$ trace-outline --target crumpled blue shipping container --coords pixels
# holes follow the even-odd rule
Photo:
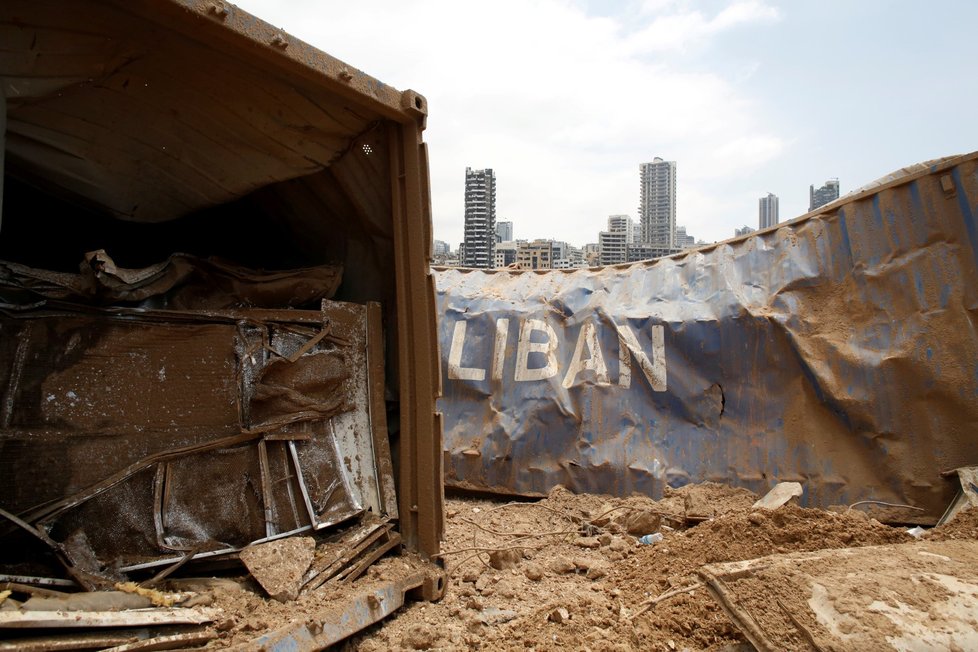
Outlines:
[[[664,487],[703,481],[725,482],[762,493],[779,480],[804,484],[803,504],[825,506],[872,499],[917,505],[926,512],[905,512],[907,521],[936,519],[955,493],[940,471],[978,462],[978,343],[974,323],[978,301],[978,152],[907,168],[801,218],[752,235],[650,262],[583,270],[543,272],[436,269],[439,316],[447,486],[509,494],[540,495],[559,483],[577,491],[660,496]]]

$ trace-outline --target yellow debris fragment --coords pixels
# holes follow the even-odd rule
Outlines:
[[[171,607],[176,602],[174,594],[165,594],[159,591],[153,589],[141,587],[134,582],[126,582],[124,583],[116,583],[115,588],[120,591],[139,595],[150,599],[153,605],[157,607]]]

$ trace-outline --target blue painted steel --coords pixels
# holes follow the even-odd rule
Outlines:
[[[826,506],[870,498],[921,505],[926,519],[938,517],[954,493],[939,471],[974,463],[978,412],[978,345],[973,318],[978,312],[978,223],[978,153],[907,169],[806,217],[745,237],[651,262],[589,270],[538,272],[438,269],[436,273],[444,394],[439,406],[444,415],[447,485],[515,494],[543,494],[559,483],[574,490],[625,495],[635,491],[658,497],[665,486],[715,480],[763,492],[779,480],[803,482],[806,504]],[[622,339],[630,330],[657,383],[664,367],[665,387],[654,387]],[[656,331],[661,332],[664,365],[655,365]]]

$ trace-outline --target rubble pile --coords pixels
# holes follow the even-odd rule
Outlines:
[[[799,507],[790,488],[764,497],[776,507],[758,507],[758,496],[744,489],[706,483],[667,490],[664,499],[576,494],[558,486],[544,500],[506,502],[463,496],[448,497],[446,531],[441,553],[447,578],[444,598],[391,605],[392,616],[353,635],[339,646],[345,651],[508,649],[659,650],[750,650],[755,639],[745,633],[746,625],[731,616],[739,604],[752,604],[754,614],[770,601],[768,585],[753,590],[749,575],[779,564],[804,569],[805,556],[882,546],[898,551],[916,545],[972,546],[978,538],[978,510],[963,510],[955,520],[914,536],[906,527],[886,526],[859,508],[842,507],[835,511]],[[327,622],[332,611],[352,613],[348,607],[362,595],[367,609],[379,609],[384,599],[377,591],[403,578],[423,578],[433,567],[412,555],[387,556],[367,567],[346,559],[357,546],[336,537],[294,537],[245,548],[237,565],[224,570],[221,578],[167,578],[151,589],[130,583],[110,592],[78,593],[8,583],[0,587],[0,619],[21,616],[36,627],[58,627],[57,618],[91,618],[94,630],[56,636],[39,633],[0,644],[0,649],[45,649],[45,645],[70,641],[81,650],[117,645],[219,649],[272,648],[283,641],[301,648],[305,623]],[[812,649],[789,622],[777,643],[760,649]],[[718,577],[739,590],[729,604],[719,599],[707,580]],[[420,579],[401,589],[413,598],[422,598]],[[780,625],[761,620],[769,633]],[[773,598],[783,609],[787,596]],[[366,541],[365,529],[354,538]]]
[[[575,495],[559,486],[542,501],[505,503],[465,497],[449,498],[447,505],[447,529],[443,555],[451,580],[442,602],[414,604],[345,643],[342,649],[372,652],[391,649],[574,650],[747,650],[753,648],[696,574],[706,564],[753,559],[773,554],[911,543],[917,540],[904,528],[881,524],[859,508],[836,511],[802,508],[791,502],[772,510],[752,509],[759,497],[745,490],[705,482],[668,491],[661,501],[638,496],[623,499],[587,494]],[[976,538],[978,509],[954,522],[926,532],[925,539]],[[639,543],[644,534],[631,524],[658,522],[661,539],[651,544]]]

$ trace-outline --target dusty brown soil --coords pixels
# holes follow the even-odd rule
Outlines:
[[[411,602],[393,616],[343,643],[342,650],[371,652],[394,649],[481,650],[727,650],[746,649],[744,639],[697,580],[694,573],[703,564],[752,559],[772,554],[914,541],[904,528],[887,527],[856,509],[843,513],[801,508],[790,503],[774,511],[750,510],[757,496],[747,491],[708,483],[669,491],[661,501],[639,496],[623,499],[594,495],[576,495],[560,487],[540,502],[506,502],[457,497],[446,500],[446,539],[441,547],[450,579],[444,599],[436,603]],[[246,646],[263,633],[299,622],[335,607],[342,594],[319,592],[285,604],[264,597],[256,583],[247,580],[242,587],[224,586],[206,592],[226,614],[216,627],[221,637],[208,647]],[[346,592],[418,567],[417,560],[406,556],[383,559]],[[963,513],[956,522],[925,534],[933,540],[978,537],[978,510]],[[664,539],[649,545],[638,543],[638,535],[657,527]],[[651,605],[647,602],[676,588],[695,587]]]
[[[855,510],[845,515],[787,505],[771,513],[749,510],[757,496],[739,489],[709,484],[683,487],[658,502],[644,497],[621,499],[590,495],[575,495],[559,488],[540,503],[505,504],[455,498],[448,501],[446,561],[453,578],[446,597],[438,604],[415,604],[346,644],[345,650],[377,651],[390,649],[577,650],[735,650],[745,642],[712,598],[701,588],[664,600],[641,614],[645,600],[694,583],[693,571],[705,563],[749,559],[773,553],[913,541],[903,529],[884,526]],[[664,540],[645,546],[626,531],[630,516],[654,512],[662,517]],[[481,560],[466,548],[507,548],[527,545],[509,562],[483,555]],[[679,529],[686,512],[699,517],[711,512],[715,517],[684,530]]]
[[[978,539],[978,509],[972,508],[958,514],[953,521],[944,525],[935,528],[926,533],[923,537],[929,540],[942,541],[964,539]]]

